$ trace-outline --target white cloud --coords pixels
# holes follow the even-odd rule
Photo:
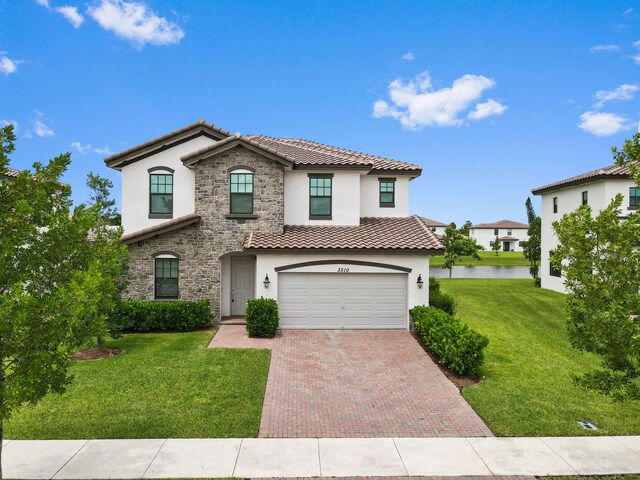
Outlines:
[[[22,60],[17,60],[11,59],[7,56],[7,52],[0,51],[0,73],[1,73],[7,76],[17,71],[17,66],[25,61]]]
[[[632,56],[632,58],[635,62],[636,63],[640,65],[640,52],[635,55]],[[640,50],[640,40],[633,42],[633,46]]]
[[[589,51],[592,53],[605,52],[615,52],[620,50],[620,46],[613,44],[606,44],[602,45],[598,45],[590,47]]]
[[[47,7],[45,8],[50,8],[49,1],[50,0],[36,0],[36,2],[42,6]]]
[[[98,154],[103,155],[110,155],[114,153],[114,152],[111,151],[109,147],[106,146],[102,148],[94,148],[93,151]]]
[[[494,115],[498,116],[504,114],[508,107],[490,98],[488,101],[482,103],[476,104],[475,109],[468,114],[468,118],[474,120],[479,120],[487,118]]]
[[[100,0],[99,4],[89,7],[88,14],[104,29],[112,32],[117,36],[129,41],[138,48],[143,48],[146,44],[159,45],[168,45],[177,43],[184,37],[185,33],[180,27],[164,18],[157,15],[143,3],[121,0]]]
[[[79,13],[77,8],[72,6],[64,5],[66,6],[56,7],[55,10],[61,14],[71,23],[74,28],[78,28],[82,25],[85,20],[85,18]]]
[[[97,147],[94,147],[90,144],[86,144],[84,145],[80,142],[75,141],[70,144],[70,147],[75,149],[81,154],[95,153],[101,155],[109,155],[113,153],[107,146],[101,148]]]
[[[36,118],[32,119],[31,123],[33,128],[27,132],[26,137],[31,138],[34,134],[39,137],[51,137],[55,135],[55,133],[53,129],[44,122],[51,121],[41,112],[36,109]]]
[[[624,15],[629,15],[633,13],[634,12],[634,8],[627,8],[629,9],[625,10]]]
[[[402,60],[404,60],[410,62],[416,59],[413,53],[411,52],[407,52],[401,56]]]
[[[454,81],[452,86],[439,89],[434,89],[428,72],[424,72],[405,83],[399,78],[392,81],[389,85],[389,93],[390,103],[381,99],[374,103],[372,115],[375,118],[389,117],[398,120],[404,128],[414,130],[429,126],[460,126],[465,123],[462,117],[467,110],[480,99],[485,90],[493,88],[496,83],[493,79],[477,75],[465,75]]]
[[[629,128],[629,119],[625,117],[611,113],[597,112],[588,111],[580,116],[581,122],[577,124],[579,128],[588,133],[601,137],[612,135],[617,133],[622,130]]]
[[[633,100],[635,92],[640,91],[640,86],[633,84],[623,84],[613,90],[608,91],[602,90],[596,92],[595,97],[597,101],[595,106],[598,108],[602,107],[607,102],[619,100]]]

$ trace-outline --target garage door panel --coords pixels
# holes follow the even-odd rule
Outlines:
[[[278,278],[278,296],[280,315],[280,323],[283,328],[338,329],[406,328],[407,310],[407,275],[396,273],[352,273],[348,274],[326,273],[304,273],[280,272]]]

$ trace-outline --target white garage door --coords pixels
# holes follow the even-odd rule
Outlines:
[[[406,328],[407,311],[407,274],[350,273],[346,274],[326,273],[278,273],[278,299],[281,327],[292,329],[395,329]]]

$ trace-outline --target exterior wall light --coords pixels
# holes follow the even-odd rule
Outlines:
[[[424,283],[422,279],[421,274],[419,274],[417,280],[417,284],[418,288],[423,288]]]
[[[270,283],[271,283],[269,279],[268,274],[267,275],[266,273],[265,278],[263,283],[265,288],[269,288]]]

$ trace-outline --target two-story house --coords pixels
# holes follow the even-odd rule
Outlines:
[[[423,217],[426,224],[431,230],[431,231],[435,233],[438,238],[440,238],[444,235],[446,228],[449,225],[438,221]]]
[[[552,226],[553,222],[561,219],[564,214],[574,211],[581,205],[590,205],[594,214],[606,207],[617,194],[621,194],[625,197],[621,213],[636,210],[640,202],[640,190],[636,186],[627,167],[612,165],[534,189],[531,193],[541,196],[542,203],[541,228],[541,263],[540,274],[542,287],[560,292],[566,292],[561,272],[553,267],[549,260],[553,251],[557,246],[557,239]]]
[[[129,298],[148,300],[211,300],[214,319],[244,314],[247,299],[261,296],[278,299],[281,328],[389,329],[409,327],[408,309],[428,302],[429,255],[443,253],[442,245],[420,216],[409,216],[409,182],[421,174],[420,166],[298,139],[232,134],[203,120],[104,159],[107,165],[122,172],[122,211],[123,239],[131,253]]]
[[[524,243],[529,240],[528,231],[529,225],[522,223],[509,220],[503,220],[493,223],[483,223],[472,226],[469,231],[469,236],[473,239],[486,250],[492,250],[497,236],[500,243],[500,250],[505,252],[512,251],[522,251]]]

